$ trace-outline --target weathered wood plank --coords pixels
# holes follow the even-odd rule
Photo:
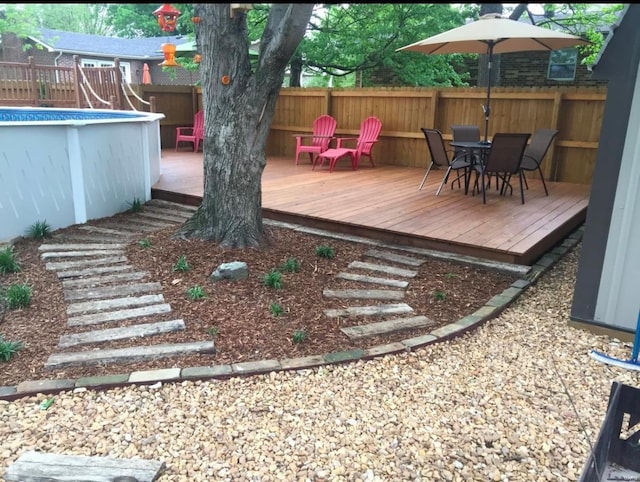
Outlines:
[[[158,292],[162,290],[162,286],[161,283],[155,282],[151,282],[147,283],[139,283],[128,285],[123,285],[104,287],[98,287],[83,289],[76,289],[72,291],[65,291],[64,296],[65,300],[70,301],[88,299],[92,299],[105,298],[115,296],[121,296],[130,295],[138,293],[143,293]]]
[[[324,310],[325,315],[329,317],[360,316],[379,316],[391,314],[395,314],[410,313],[414,311],[412,307],[404,303],[400,303],[398,304],[392,304],[368,306],[350,307],[342,309],[328,309]]]
[[[127,258],[124,256],[110,256],[112,257],[97,258],[84,260],[60,262],[48,262],[45,266],[47,270],[56,270],[54,271],[68,270],[78,268],[86,268],[96,266],[114,264],[127,262]]]
[[[68,353],[55,353],[49,356],[45,364],[45,369],[57,369],[76,366],[91,366],[100,364],[119,363],[128,363],[138,361],[156,360],[165,357],[206,353],[215,354],[214,341],[144,346],[106,350],[97,350]]]
[[[404,291],[398,290],[369,290],[349,289],[339,290],[323,289],[323,296],[329,298],[352,299],[393,300],[402,300],[404,297]]]
[[[67,322],[68,326],[84,326],[110,322],[121,321],[127,319],[171,312],[171,307],[169,303],[152,305],[136,308],[82,315],[77,316],[72,318],[68,318]]]
[[[185,329],[185,322],[181,319],[176,320],[166,321],[161,322],[140,324],[108,329],[98,330],[61,336],[58,345],[61,348],[68,348],[74,346],[133,338],[150,336],[178,331]]]
[[[402,288],[406,288],[409,284],[407,281],[376,277],[345,272],[341,272],[336,275],[336,278],[341,279],[352,281],[368,283],[377,284],[393,287]]]
[[[23,453],[5,472],[4,479],[9,482],[113,482],[119,477],[129,477],[138,482],[155,482],[166,466],[163,461],[135,459],[118,459],[110,457],[86,456],[52,454],[33,451]]]
[[[418,328],[422,328],[434,325],[434,321],[424,316],[417,316],[415,317],[400,318],[362,325],[342,328],[340,330],[351,339],[355,340],[373,336],[395,333],[401,331]]]
[[[72,303],[68,304],[66,309],[67,315],[74,315],[82,313],[111,310],[154,304],[164,302],[164,298],[162,294],[155,294],[151,295],[144,295],[136,297],[129,296],[118,298]]]
[[[149,275],[149,272],[131,272],[129,273],[124,273],[108,274],[101,276],[95,276],[78,279],[66,279],[62,281],[63,288],[68,289],[75,287],[86,287],[128,281],[134,281],[139,280]]]
[[[63,243],[61,244],[43,244],[39,246],[38,250],[42,252],[57,251],[68,250],[72,251],[83,250],[124,250],[127,246],[126,244],[118,243]]]
[[[117,249],[92,250],[76,251],[69,250],[67,251],[58,251],[42,252],[40,256],[43,260],[55,258],[77,258],[81,257],[104,256],[111,256],[124,255],[124,250],[115,248]]]
[[[125,272],[134,268],[130,265],[108,265],[110,266],[105,266],[80,269],[67,269],[63,271],[58,271],[56,274],[59,279],[75,278],[80,277],[98,275],[108,273]]]
[[[362,262],[358,261],[354,261],[347,266],[350,268],[354,268],[375,271],[381,272],[392,275],[406,277],[415,277],[418,273],[415,271],[409,270],[386,265],[382,265],[378,264]]]
[[[375,258],[415,267],[419,267],[426,262],[426,260],[399,254],[392,252],[388,251],[372,250],[365,251],[365,256],[373,257]]]

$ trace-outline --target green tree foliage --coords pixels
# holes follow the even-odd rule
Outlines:
[[[355,72],[369,72],[376,69],[387,69],[394,73],[399,84],[419,86],[445,86],[464,85],[464,78],[456,69],[461,60],[461,56],[429,56],[408,52],[396,52],[396,49],[464,23],[465,12],[448,4],[361,4],[333,4],[328,6],[322,16],[316,15],[312,20],[308,34],[299,47],[297,53],[308,71],[340,77],[346,76]]]
[[[27,6],[23,5],[7,4],[0,4],[0,35],[7,33],[12,33],[21,38],[38,34],[37,33],[37,26],[35,18],[27,12]]]
[[[36,18],[38,26],[52,29],[98,35],[107,36],[111,35],[112,31],[107,21],[107,4],[82,4],[78,3],[70,4],[62,4],[51,3],[47,4],[25,4],[26,11],[31,11]]]
[[[193,4],[186,4],[172,3],[171,5],[181,13],[178,18],[176,28],[174,32],[170,34],[163,32],[159,27],[156,18],[153,13],[162,4],[109,4],[108,9],[108,21],[113,30],[115,35],[119,37],[130,38],[158,37],[165,35],[193,35],[194,29],[194,25],[192,21],[193,13]]]

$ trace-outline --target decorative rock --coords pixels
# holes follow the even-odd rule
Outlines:
[[[224,280],[236,281],[242,279],[248,278],[248,267],[245,262],[235,261],[228,263],[223,263],[211,274],[210,279],[214,282]]]

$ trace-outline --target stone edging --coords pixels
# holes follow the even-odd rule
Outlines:
[[[543,274],[582,240],[584,229],[583,224],[532,266],[523,270],[520,266],[489,262],[478,258],[455,256],[435,251],[399,246],[359,237],[343,235],[297,225],[272,221],[265,219],[265,224],[277,225],[321,236],[336,238],[418,253],[512,272],[520,272],[522,276],[501,293],[494,296],[481,308],[457,321],[440,327],[428,334],[366,349],[357,349],[299,358],[277,360],[273,359],[229,364],[184,368],[174,368],[132,372],[123,374],[80,378],[25,381],[15,386],[0,386],[0,400],[13,400],[38,394],[49,394],[69,390],[104,389],[129,385],[139,385],[209,379],[222,379],[238,376],[254,375],[277,371],[313,368],[325,365],[371,359],[378,356],[414,351],[425,346],[457,337],[497,316]]]

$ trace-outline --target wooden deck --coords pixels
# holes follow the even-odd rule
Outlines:
[[[518,182],[514,181],[514,194],[502,197],[494,190],[487,190],[487,203],[483,205],[481,195],[465,195],[464,190],[445,186],[439,196],[434,196],[444,171],[432,170],[422,190],[417,190],[425,169],[377,165],[373,169],[366,159],[358,171],[352,171],[348,161],[340,161],[331,174],[326,166],[312,171],[308,161],[301,161],[297,167],[291,158],[269,158],[263,174],[263,217],[412,246],[524,265],[529,265],[585,221],[590,187],[586,185],[548,182],[549,196],[545,196],[541,181],[529,179],[529,191],[525,190],[525,204],[521,205]],[[161,179],[152,189],[152,197],[192,205],[200,205],[203,189],[202,153],[164,150],[162,154]]]

